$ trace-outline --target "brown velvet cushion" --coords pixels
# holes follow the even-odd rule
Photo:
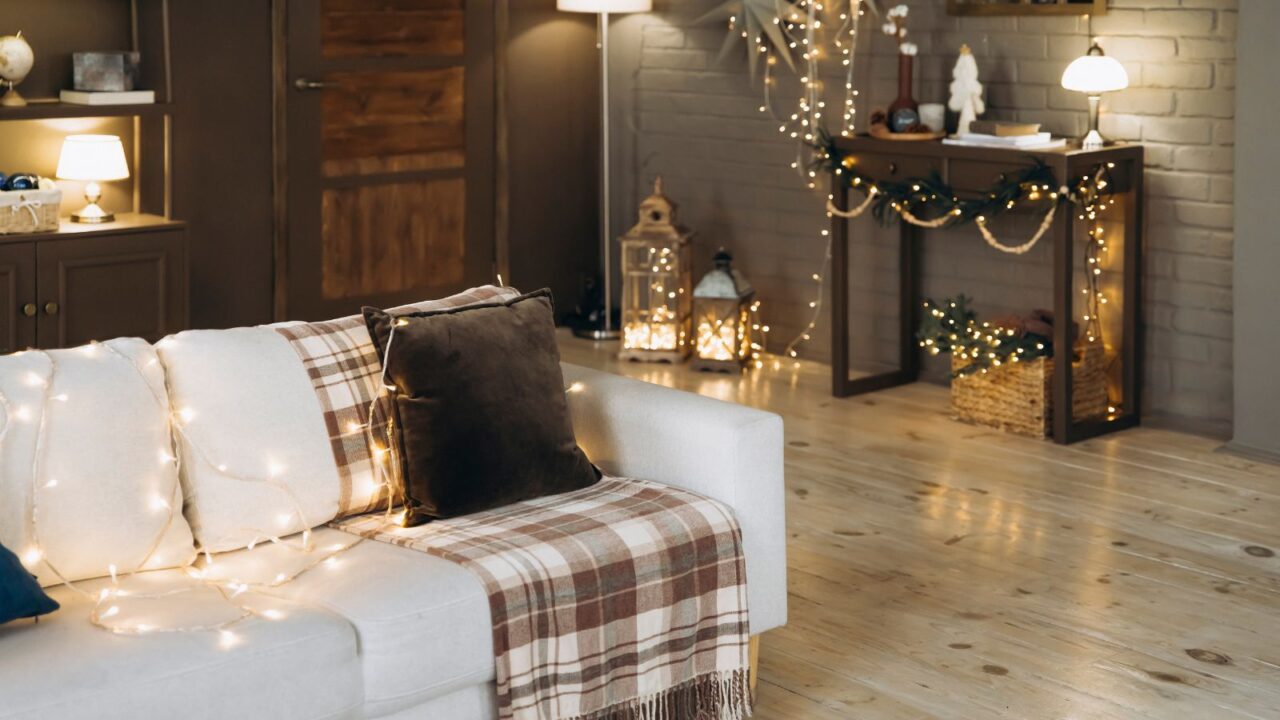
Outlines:
[[[375,308],[363,309],[371,337],[384,364],[387,383],[394,386],[395,439],[403,476],[407,526],[490,509],[527,499],[579,489],[594,484],[601,476],[575,442],[556,345],[550,290],[541,290],[506,301],[437,311],[392,315]]]

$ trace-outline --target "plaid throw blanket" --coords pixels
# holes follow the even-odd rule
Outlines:
[[[485,584],[492,612],[500,718],[516,720],[737,720],[751,713],[747,671],[748,636],[745,569],[738,525],[725,505],[686,491],[643,481],[607,477],[590,488],[412,528],[393,526],[380,515],[334,521],[333,526],[367,537],[436,555],[467,567]]]
[[[356,315],[325,322],[297,323],[275,326],[276,331],[288,340],[302,362],[312,382],[321,406],[340,480],[338,517],[368,512],[385,507],[388,493],[379,459],[370,438],[386,438],[387,407],[381,403],[370,409],[380,392],[379,381],[381,363],[361,315]],[[446,298],[395,308],[391,312],[433,311],[518,296],[518,291],[506,287],[482,286]]]

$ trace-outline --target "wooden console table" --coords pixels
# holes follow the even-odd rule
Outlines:
[[[1076,422],[1065,408],[1072,408],[1072,363],[1059,363],[1053,378],[1053,439],[1063,445],[1139,424],[1141,371],[1141,296],[1143,225],[1143,147],[1123,143],[1097,150],[1082,150],[1078,146],[1038,151],[994,149],[944,145],[937,142],[894,142],[862,136],[836,140],[836,148],[851,157],[855,170],[878,180],[900,181],[937,174],[961,195],[984,191],[1004,177],[1013,175],[1037,158],[1050,166],[1059,185],[1084,175],[1103,162],[1115,164],[1109,171],[1113,193],[1123,196],[1124,245],[1122,343],[1122,402],[1119,411],[1105,418]],[[851,379],[849,375],[849,220],[832,217],[832,345],[833,395],[845,397],[910,383],[919,379],[920,349],[914,338],[919,322],[921,304],[921,233],[918,227],[899,220],[899,302],[900,308],[899,369]],[[1056,318],[1075,318],[1073,282],[1077,213],[1059,211],[1047,236],[1053,243],[1053,308]],[[1073,348],[1072,322],[1059,322],[1054,324],[1054,347]],[[846,211],[850,206],[850,186],[838,181],[833,191],[836,208]]]

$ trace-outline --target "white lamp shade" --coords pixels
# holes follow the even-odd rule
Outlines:
[[[123,146],[119,137],[111,135],[69,135],[64,140],[56,173],[59,179],[86,181],[105,181],[125,179],[130,175]]]
[[[649,12],[652,8],[652,0],[557,0],[557,9],[562,11],[588,13],[624,13]]]
[[[1122,64],[1113,58],[1100,54],[1088,54],[1074,60],[1064,71],[1061,82],[1062,88],[1083,93],[1094,94],[1122,90],[1128,87],[1129,83],[1127,73]]]

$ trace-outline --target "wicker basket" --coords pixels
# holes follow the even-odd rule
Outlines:
[[[0,234],[11,234],[56,231],[59,226],[59,211],[62,192],[46,180],[41,183],[41,189],[0,192]]]
[[[952,378],[951,384],[951,405],[956,418],[963,421],[996,427],[1009,432],[1040,438],[1051,436],[1053,358],[1038,358],[1031,361],[1005,364],[991,369],[987,372]],[[1077,345],[1073,365],[1073,416],[1077,421],[1106,414],[1108,406],[1106,360],[1103,345],[1096,343]],[[953,372],[965,364],[952,355]]]

